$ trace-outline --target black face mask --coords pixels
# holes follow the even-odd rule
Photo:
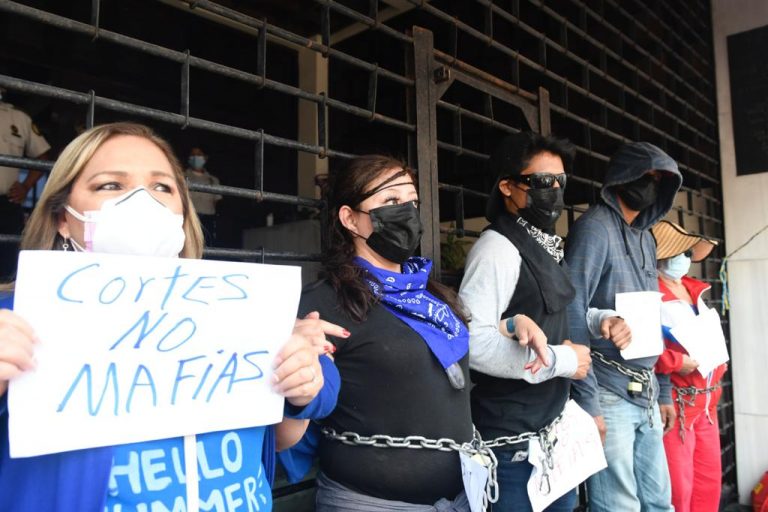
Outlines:
[[[653,176],[647,174],[639,179],[624,185],[618,190],[618,194],[628,207],[635,211],[641,211],[657,202],[659,184]]]
[[[379,207],[363,213],[369,214],[373,228],[373,232],[366,240],[367,245],[381,256],[392,262],[403,263],[414,254],[419,245],[423,229],[418,209],[413,201],[400,204]]]
[[[564,207],[563,192],[565,191],[561,188],[555,188],[533,189],[531,188],[526,191],[526,207],[518,210],[518,214],[524,219],[540,229],[547,231],[552,228],[561,214]]]

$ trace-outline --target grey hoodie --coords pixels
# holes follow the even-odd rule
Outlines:
[[[655,241],[648,229],[665,216],[672,206],[675,196],[682,183],[682,177],[674,160],[660,149],[650,143],[636,142],[623,145],[610,160],[601,194],[601,202],[593,206],[576,221],[569,231],[565,249],[565,255],[571,280],[576,290],[576,297],[568,308],[570,333],[573,342],[590,345],[608,358],[630,367],[652,369],[658,357],[643,358],[625,361],[611,341],[600,338],[591,338],[586,319],[587,308],[615,309],[615,294],[625,292],[658,290]],[[597,395],[597,384],[641,407],[649,406],[646,394],[633,398],[627,394],[628,378],[616,370],[593,359],[593,367],[586,379],[574,383],[572,394],[577,403],[594,417],[602,414]],[[634,181],[653,169],[663,172],[656,203],[641,211],[630,227],[621,212],[616,193],[616,186]],[[660,376],[654,384],[654,399],[666,404],[671,403],[669,376]]]

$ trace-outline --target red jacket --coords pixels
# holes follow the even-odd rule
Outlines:
[[[679,374],[683,361],[683,355],[688,353],[680,343],[665,338],[665,349],[657,361],[655,368],[657,373],[671,374],[671,381],[674,387],[693,387],[701,389],[716,385],[722,378],[727,368],[727,364],[723,364],[714,369],[709,376],[703,376],[696,370],[685,376]],[[674,327],[675,320],[688,312],[693,315],[693,310],[690,305],[676,297],[666,286],[662,279],[659,279],[659,290],[662,294],[662,324],[668,327]],[[685,428],[689,427],[692,421],[705,411],[713,421],[716,417],[716,407],[722,392],[721,388],[709,393],[696,395],[694,405],[685,405]],[[702,297],[703,293],[711,288],[708,284],[684,275],[682,282],[700,312],[706,307]],[[677,400],[677,392],[673,387],[672,398],[679,416],[679,404]],[[692,396],[683,396],[686,402],[692,401]]]

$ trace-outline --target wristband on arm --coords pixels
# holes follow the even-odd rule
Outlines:
[[[515,333],[515,329],[514,314],[511,318],[510,316],[506,321],[506,328],[510,336],[510,337],[514,337]]]

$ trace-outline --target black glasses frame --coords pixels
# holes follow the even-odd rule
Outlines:
[[[567,174],[555,174],[542,172],[524,175],[510,176],[506,178],[517,183],[526,185],[533,189],[544,189],[554,187],[555,182],[559,184],[560,188],[565,188],[567,181]]]

